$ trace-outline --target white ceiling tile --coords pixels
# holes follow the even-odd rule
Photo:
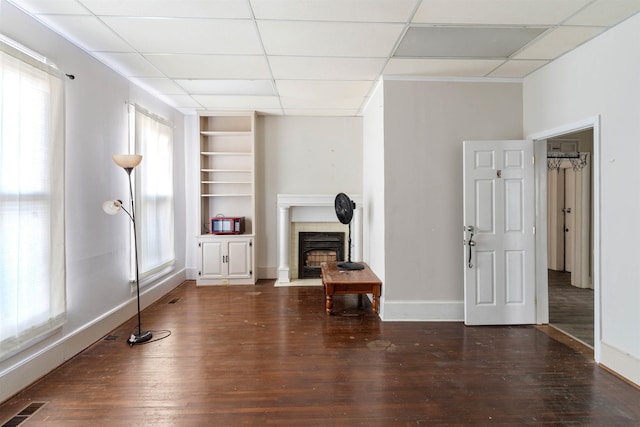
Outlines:
[[[90,13],[87,9],[83,7],[75,0],[11,0],[12,3],[21,8],[36,14],[68,14],[89,15]]]
[[[151,91],[162,93],[170,95],[187,95],[188,93],[174,81],[170,79],[166,78],[142,78],[136,77],[131,79],[140,85],[151,89]]]
[[[480,77],[485,76],[505,61],[497,59],[474,60],[464,59],[434,59],[392,58],[384,69],[383,75],[413,76],[448,77]]]
[[[537,69],[547,64],[550,61],[542,60],[509,60],[490,73],[489,76],[494,77],[508,77],[521,78],[526,76]]]
[[[546,33],[530,45],[526,47],[520,52],[513,56],[513,59],[553,59],[576,47],[600,33],[606,28],[599,27],[559,27]]]
[[[409,19],[418,1],[413,0],[283,0],[250,0],[256,19],[283,20],[343,21],[353,22],[357,21],[376,22],[404,22]]]
[[[414,23],[479,24],[522,25],[553,25],[561,22],[585,6],[590,0],[423,0],[413,19]]]
[[[258,24],[267,55],[332,56],[383,57],[388,56],[400,36],[404,26],[399,24],[348,23],[328,22],[301,22],[273,21],[259,21]]]
[[[88,51],[133,52],[133,49],[121,38],[106,26],[98,19],[92,16],[66,15],[43,15],[40,18],[55,31],[64,35],[69,40],[78,46]]]
[[[324,80],[373,80],[377,79],[386,61],[384,58],[343,58],[309,57],[273,56],[268,59],[275,79],[301,79]]]
[[[172,101],[172,105],[177,108],[196,109],[204,107],[190,96],[186,95],[168,94],[166,97]]]
[[[168,77],[182,79],[252,79],[257,80],[272,79],[266,59],[262,56],[194,55],[172,55],[150,54],[144,56]]]
[[[283,97],[302,99],[342,99],[366,96],[373,85],[373,81],[322,81],[300,80],[276,80],[276,85],[279,95]]]
[[[195,94],[224,95],[244,95],[267,96],[276,96],[272,80],[198,80],[200,79],[184,80],[180,79],[175,82],[189,93]]]
[[[284,113],[288,116],[304,116],[337,117],[353,117],[358,116],[359,109],[305,109],[301,108],[297,109],[291,108],[285,108]]]
[[[290,109],[297,109],[301,108],[306,109],[359,109],[364,102],[366,98],[359,97],[351,98],[346,98],[326,99],[328,98],[317,99],[305,98],[307,99],[284,97],[286,96],[281,96],[282,105],[285,110]]]
[[[640,12],[640,0],[599,0],[582,10],[563,24],[570,25],[584,25],[607,26],[614,25],[634,14]]]
[[[121,74],[128,77],[161,77],[164,75],[147,60],[141,55],[137,53],[121,53],[99,52],[94,52],[93,55],[107,65]]]
[[[280,109],[280,104],[277,96],[227,96],[205,95],[193,95],[194,99],[206,108],[212,109],[232,109],[237,110],[241,109],[250,110],[258,110],[263,108],[270,109]]]
[[[104,17],[104,22],[118,33],[141,53],[180,53],[203,54],[229,54],[250,55],[263,53],[259,39],[253,22],[249,20],[219,20],[195,19],[142,18]]]
[[[251,19],[251,13],[247,1],[229,0],[115,0],[78,0],[96,15],[151,17],[180,17],[213,18]],[[51,0],[38,0],[42,2]]]

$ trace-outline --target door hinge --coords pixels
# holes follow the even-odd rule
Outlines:
[[[198,271],[198,276],[201,276],[201,271]]]
[[[201,243],[198,243],[198,247],[201,248]]]
[[[535,165],[535,156],[533,156],[532,159],[532,164]]]
[[[533,235],[537,234],[536,233],[536,228],[537,227],[533,226]]]
[[[252,239],[251,241],[250,239],[249,246],[252,247],[253,241],[252,243]]]

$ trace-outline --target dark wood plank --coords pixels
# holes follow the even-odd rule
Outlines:
[[[593,289],[584,289],[575,287],[571,285],[571,273],[558,271],[548,270],[549,316],[549,323],[553,326],[581,341],[593,348],[594,344],[594,293]]]
[[[517,425],[596,425],[627,426],[640,425],[640,391],[595,364],[589,353],[578,351],[536,327],[466,327],[461,323],[383,322],[366,307],[354,310],[356,295],[335,297],[335,316],[325,316],[323,287],[274,287],[272,281],[261,281],[255,286],[226,286],[198,287],[188,281],[143,312],[143,329],[153,329],[155,337],[162,337],[162,330],[171,330],[170,337],[148,344],[129,347],[125,340],[136,324],[135,318],[110,333],[118,339],[103,339],[0,406],[0,424],[33,402],[47,402],[23,426],[236,426],[240,425],[315,426]]]

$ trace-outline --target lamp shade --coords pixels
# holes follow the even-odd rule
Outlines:
[[[118,200],[108,200],[103,203],[102,207],[105,213],[110,214],[108,215],[113,215],[117,214],[120,210],[122,206],[122,202]]]
[[[142,159],[142,155],[130,154],[124,154],[122,155],[115,155],[112,157],[114,162],[119,166],[123,168],[134,168],[139,165]]]

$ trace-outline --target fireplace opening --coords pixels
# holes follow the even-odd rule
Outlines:
[[[316,278],[321,277],[321,273],[320,264],[323,262],[338,261],[344,261],[344,232],[299,232],[299,237],[298,278]]]

